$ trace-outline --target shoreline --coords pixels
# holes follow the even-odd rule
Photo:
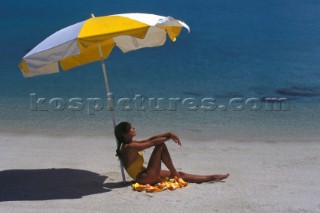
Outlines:
[[[21,138],[25,137],[48,138],[68,138],[72,139],[79,138],[94,138],[103,140],[108,141],[115,141],[115,137],[114,137],[113,133],[107,134],[103,134],[100,131],[87,133],[75,134],[69,131],[69,132],[50,133],[50,131],[40,133],[28,132],[16,132],[0,132],[0,137],[21,137]],[[271,143],[269,144],[276,143],[283,143],[281,142],[288,143],[320,143],[320,139],[316,136],[311,139],[298,139],[286,138],[288,139],[279,138],[265,139],[257,137],[249,140],[242,138],[235,139],[225,138],[227,139],[219,138],[212,138],[211,140],[206,137],[194,139],[195,138],[186,137],[180,134],[178,135],[180,139],[189,143],[199,142],[204,143],[217,143],[221,142],[242,143]],[[152,136],[151,134],[140,135],[136,136],[136,140],[142,140],[148,138]],[[159,132],[154,134],[161,134],[165,132]],[[97,132],[101,134],[96,134]]]
[[[261,111],[257,112],[253,111],[217,111],[213,112],[169,111],[138,111],[116,112],[116,121],[129,121],[135,126],[139,134],[136,136],[143,138],[169,131],[174,132],[182,138],[195,141],[247,141],[251,142],[258,141],[267,141],[271,142],[284,141],[304,141],[306,142],[319,141],[320,136],[319,129],[320,124],[318,119],[320,111],[318,104],[298,104],[290,111]],[[104,111],[100,111],[93,115],[88,115],[84,112],[58,111],[31,111],[24,102],[24,105],[18,105],[13,108],[5,105],[0,105],[1,124],[0,125],[0,134],[21,135],[40,135],[57,137],[74,136],[93,137],[91,136],[113,137],[113,125],[111,119],[111,113]]]

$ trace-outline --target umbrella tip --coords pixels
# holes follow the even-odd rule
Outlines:
[[[91,18],[95,18],[95,16],[92,12],[91,17]]]

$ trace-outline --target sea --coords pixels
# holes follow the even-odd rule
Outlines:
[[[137,1],[127,0],[110,1],[104,0],[79,1],[69,0],[17,0],[11,1],[1,1],[0,38],[1,49],[0,54],[0,134],[7,134],[61,136],[98,136],[113,137],[113,115],[116,123],[129,120],[137,131],[137,139],[169,131],[179,135],[182,140],[203,141],[261,141],[265,142],[292,141],[320,141],[320,111],[320,0],[243,0],[203,0],[199,1],[185,0],[168,1],[142,0]],[[108,100],[100,61],[57,73],[29,78],[24,78],[18,66],[23,56],[44,39],[60,29],[87,19],[93,14],[97,17],[122,13],[150,13],[165,16],[170,16],[183,21],[191,28],[190,34],[185,28],[174,43],[168,38],[164,46],[137,50],[124,54],[116,47],[105,61],[112,98],[113,108]]]

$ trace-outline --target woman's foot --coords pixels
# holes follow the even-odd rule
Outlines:
[[[176,171],[172,172],[171,171],[170,178],[173,178],[178,177],[179,179],[180,176],[178,172]]]
[[[212,175],[214,181],[218,181],[218,182],[224,179],[228,178],[229,174],[223,174],[225,175],[219,174],[215,175]]]

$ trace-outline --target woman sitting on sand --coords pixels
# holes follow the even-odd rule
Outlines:
[[[211,181],[220,181],[228,177],[230,174],[198,175],[190,174],[182,172],[178,172],[173,164],[165,142],[171,139],[175,144],[181,145],[179,138],[174,134],[169,132],[169,133],[158,135],[145,140],[137,141],[133,139],[136,134],[135,129],[127,122],[120,122],[115,128],[114,132],[118,142],[117,152],[116,156],[118,156],[122,162],[128,174],[136,181],[141,184],[153,184],[159,182],[159,177],[163,178],[168,177],[179,177],[188,182],[199,183]],[[155,147],[150,157],[147,168],[143,167],[144,160],[141,151],[153,147]],[[169,170],[170,171],[161,170],[161,163],[162,161]]]

